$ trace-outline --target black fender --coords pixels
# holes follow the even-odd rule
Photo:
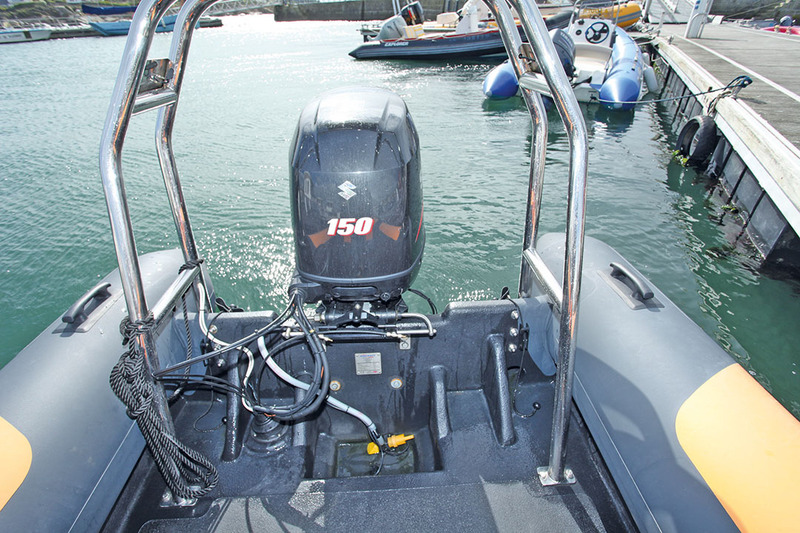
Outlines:
[[[683,156],[687,158],[687,164],[694,166],[704,163],[714,150],[718,140],[717,129],[713,118],[707,115],[696,115],[689,120],[683,127],[680,132],[676,144],[676,150]]]

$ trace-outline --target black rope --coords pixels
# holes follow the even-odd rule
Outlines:
[[[126,407],[128,416],[136,421],[150,450],[157,467],[174,496],[187,499],[196,499],[209,493],[218,483],[218,472],[210,461],[198,452],[181,443],[162,419],[153,400],[159,392],[147,366],[144,352],[137,341],[141,334],[151,333],[155,326],[155,320],[151,314],[143,320],[131,322],[127,317],[120,326],[127,349],[112,370],[109,380],[113,391]]]
[[[189,322],[187,306],[186,301],[186,294],[181,295],[184,326],[186,335],[187,345],[187,355],[186,359],[188,360],[192,359],[193,355],[193,343],[191,335],[191,330]],[[190,367],[186,367],[186,372],[188,373]]]
[[[190,260],[183,264],[179,269],[178,273],[182,273],[183,271],[196,268],[200,266],[205,260],[201,258],[196,260]]]

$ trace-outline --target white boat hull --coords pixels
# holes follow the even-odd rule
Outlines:
[[[52,31],[49,29],[21,29],[19,30],[14,30],[0,31],[0,44],[33,41],[46,40],[50,38]]]

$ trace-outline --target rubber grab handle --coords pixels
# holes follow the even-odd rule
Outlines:
[[[644,279],[630,270],[622,264],[611,261],[610,266],[612,269],[611,276],[618,279],[625,278],[631,282],[636,290],[630,296],[643,302],[649,299],[653,298],[654,294],[652,290]]]
[[[112,296],[109,290],[111,282],[101,282],[87,292],[78,300],[72,305],[62,317],[62,322],[69,324],[85,321],[88,317],[85,313],[85,309],[88,304],[97,298],[101,302]]]

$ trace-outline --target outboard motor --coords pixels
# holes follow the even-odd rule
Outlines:
[[[396,15],[383,22],[376,38],[376,40],[381,41],[399,39],[405,37],[407,24],[401,15]]]
[[[575,44],[569,33],[560,28],[553,28],[549,33],[560,61],[568,78],[571,78],[574,74],[575,68],[574,64],[575,54]]]
[[[375,88],[347,88],[326,93],[308,104],[301,114],[291,147],[291,201],[296,259],[296,277],[293,287],[303,287],[306,302],[321,301],[328,311],[337,307],[336,315],[351,314],[353,307],[373,309],[394,309],[418,272],[425,242],[420,174],[419,138],[404,101],[391,91]]]
[[[419,1],[415,1],[404,6],[399,13],[405,21],[407,25],[413,25],[422,24],[424,20],[423,15],[423,9]]]

